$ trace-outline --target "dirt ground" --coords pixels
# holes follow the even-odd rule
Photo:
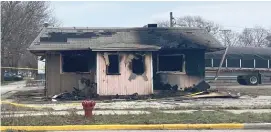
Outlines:
[[[271,109],[271,85],[247,86],[236,85],[226,86],[221,87],[216,87],[218,91],[226,91],[234,93],[240,92],[241,96],[239,99],[223,98],[196,99],[183,99],[180,95],[179,97],[175,97],[161,98],[153,100],[129,101],[122,101],[102,100],[98,100],[96,107],[98,109],[142,109],[147,108],[170,109],[210,109],[208,108],[215,109],[244,109],[242,108],[249,109]],[[63,101],[53,102],[50,100],[42,98],[44,90],[33,90],[31,91],[20,91],[15,94],[8,99],[10,99],[15,102],[23,103],[27,104],[40,105],[45,104],[42,106],[48,106],[56,110],[61,110],[68,109],[72,108],[81,109],[81,101],[75,101],[78,105],[70,106],[66,106],[66,104],[74,103],[74,101]],[[212,90],[214,87],[212,85]]]
[[[220,91],[225,91],[233,93],[240,93],[242,97],[243,95],[254,97],[261,96],[271,96],[271,85],[267,85],[249,86],[244,86],[236,84],[237,85],[225,85],[219,84],[221,85],[215,85],[211,84],[211,89],[217,90]],[[44,95],[44,90],[42,89],[36,89],[38,90],[20,91],[19,91],[13,95],[8,98],[9,99],[16,100],[21,102],[25,101],[40,102],[48,102],[48,100],[46,101],[47,100],[43,97]]]

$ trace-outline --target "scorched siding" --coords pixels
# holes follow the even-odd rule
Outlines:
[[[134,93],[138,93],[140,95],[145,95],[152,94],[152,79],[151,73],[152,75],[151,68],[151,62],[152,64],[151,55],[153,54],[149,53],[145,54],[145,70],[147,78],[148,78],[147,81],[143,79],[143,77],[139,75],[136,76],[136,78],[130,81],[128,80],[131,74],[131,70],[125,62],[126,59],[130,53],[124,52],[120,52],[120,59],[119,63],[120,67],[120,75],[107,75],[106,72],[106,65],[105,60],[102,53],[97,53],[97,61],[98,65],[97,74],[98,86],[97,90],[99,95],[114,95],[118,94],[119,95],[130,95]]]
[[[96,68],[91,69],[91,72],[89,73],[61,73],[61,57],[60,53],[55,53],[53,54],[47,54],[46,60],[47,64],[46,69],[46,79],[47,77],[46,84],[47,82],[46,87],[47,90],[46,95],[51,96],[66,91],[70,92],[73,91],[73,87],[77,88],[79,87],[78,82],[82,77],[87,78],[85,79],[90,79],[91,82],[95,82]]]

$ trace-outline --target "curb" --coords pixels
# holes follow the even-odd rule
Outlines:
[[[245,123],[244,125],[244,129],[264,129],[271,130],[271,123]]]
[[[234,123],[225,123],[221,124],[156,124],[144,125],[146,124],[130,125],[126,124],[122,125],[74,125],[54,126],[1,126],[1,131],[10,130],[14,130],[35,131],[70,131],[91,130],[175,130],[196,129],[266,129],[271,130],[271,123],[246,123],[242,124]]]
[[[245,124],[232,123],[228,124],[229,123],[225,123],[223,124],[156,124],[144,125],[146,124],[130,125],[126,124],[122,125],[75,125],[55,126],[1,126],[1,131],[10,130],[15,130],[34,131],[71,131],[90,130],[175,130],[194,129],[246,129]],[[247,127],[247,129],[253,129],[251,125],[250,127]]]

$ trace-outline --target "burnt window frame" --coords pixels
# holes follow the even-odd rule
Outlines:
[[[185,54],[158,54],[157,57],[157,73],[182,73],[186,74],[186,70],[185,65],[186,67],[185,60]],[[159,67],[160,61],[160,56],[182,56],[182,62],[183,60],[182,65],[182,71],[161,71]]]
[[[117,55],[118,57],[117,56],[118,60],[118,73],[109,73],[108,71],[108,67],[110,66],[106,65],[106,75],[121,75],[120,70],[120,54],[118,53],[109,53],[108,56],[109,65],[110,65],[110,61],[109,56],[113,55]]]
[[[92,62],[87,62],[89,63],[88,66],[88,71],[86,72],[77,72],[79,71],[69,72],[65,71],[64,73],[63,68],[64,70],[63,66],[64,62],[63,63],[64,60],[63,59],[65,55],[62,54],[64,53],[59,53],[60,58],[59,56],[60,62],[60,73],[62,74],[66,74],[81,73],[91,73],[91,69],[92,69],[89,64]],[[96,57],[94,61],[96,62]],[[91,56],[88,57],[91,58]]]
[[[133,62],[134,58],[132,60],[131,65],[131,69],[132,73],[133,73],[137,75],[142,75],[146,72],[146,68],[145,64],[146,66],[145,57],[144,55],[137,55],[141,57],[143,62],[142,61],[143,67],[143,73],[135,73],[134,70]]]

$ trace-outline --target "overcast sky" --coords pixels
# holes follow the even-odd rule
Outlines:
[[[89,1],[79,2],[72,2],[56,1],[52,3],[54,11],[56,17],[60,20],[62,24],[61,26],[69,26],[90,27],[141,27],[149,23],[154,23],[160,20],[169,20],[169,12],[173,12],[174,17],[189,15],[194,15],[201,16],[206,19],[211,20],[217,23],[222,25],[224,28],[239,31],[246,27],[250,28],[256,25],[271,29],[271,1],[261,2],[204,2],[196,1],[186,2],[182,1],[170,2],[105,2],[93,2]]]

